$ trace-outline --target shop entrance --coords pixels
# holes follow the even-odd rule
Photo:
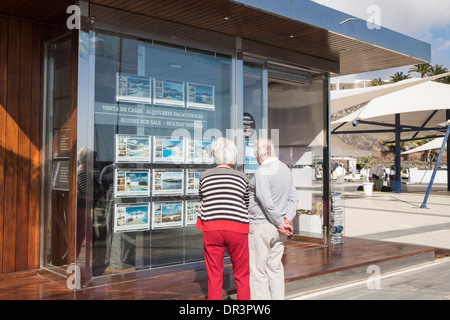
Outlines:
[[[252,151],[253,141],[257,138],[264,136],[271,138],[278,149],[278,155],[281,160],[292,169],[297,190],[300,200],[297,215],[293,222],[296,236],[320,242],[325,240],[326,234],[324,227],[328,218],[326,207],[327,199],[325,199],[327,192],[324,186],[324,153],[326,157],[326,135],[324,130],[326,121],[326,94],[328,81],[326,75],[296,68],[291,68],[277,64],[245,62],[244,67],[244,132],[246,136],[246,146],[244,171],[250,175],[257,169],[258,165]]]

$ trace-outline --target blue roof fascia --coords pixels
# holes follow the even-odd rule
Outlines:
[[[419,40],[406,35],[383,27],[377,28],[369,28],[366,20],[354,21],[350,21],[341,25],[340,23],[349,18],[356,18],[350,15],[319,4],[309,0],[233,0],[235,2],[270,13],[334,32],[355,39],[423,60],[431,61],[431,45]]]

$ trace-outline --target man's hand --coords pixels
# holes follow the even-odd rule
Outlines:
[[[278,230],[279,232],[288,235],[286,236],[290,236],[293,232],[293,227],[290,223],[285,220],[285,224],[280,228]]]

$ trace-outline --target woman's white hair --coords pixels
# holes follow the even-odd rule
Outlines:
[[[267,156],[270,155],[276,156],[276,152],[273,144],[271,140],[269,139],[262,138],[258,140],[257,140],[254,147],[254,151],[255,155],[257,155],[262,159]]]
[[[213,153],[216,164],[222,164],[235,165],[237,161],[237,148],[235,144],[231,141],[222,137],[218,139],[213,143]]]
[[[79,165],[82,164],[86,165],[88,160],[89,160],[93,153],[91,149],[86,146],[79,150],[78,155],[78,163]]]

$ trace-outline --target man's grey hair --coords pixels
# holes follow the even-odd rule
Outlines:
[[[257,140],[254,147],[254,151],[255,155],[257,155],[262,159],[267,156],[271,155],[276,156],[276,152],[273,144],[271,140],[269,139],[262,138]]]
[[[214,159],[216,164],[222,164],[235,165],[237,161],[237,148],[235,144],[228,139],[222,137],[218,139],[213,143],[213,151]]]

